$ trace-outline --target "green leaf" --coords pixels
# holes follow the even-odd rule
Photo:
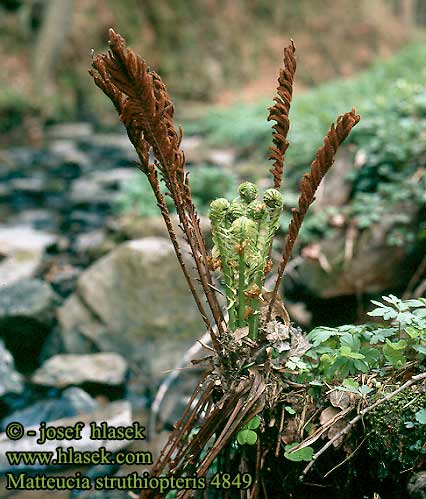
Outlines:
[[[367,385],[363,385],[359,388],[358,392],[362,395],[368,395],[371,391],[372,393],[373,389],[368,387]]]
[[[294,452],[290,450],[300,444],[296,442],[285,446],[285,453],[284,455],[288,460],[296,462],[305,461],[311,461],[313,456],[314,451],[312,447],[305,447]]]
[[[403,302],[407,305],[408,305],[409,308],[414,308],[423,307],[426,305],[421,300],[417,300],[413,299],[411,300],[407,300]]]
[[[397,328],[390,327],[392,328],[380,328],[372,331],[371,333],[372,335],[370,339],[370,343],[372,344],[376,344],[380,342],[384,342],[386,338],[390,337],[391,336],[398,331]]]
[[[401,300],[394,295],[390,294],[389,296],[382,296],[382,298],[383,300],[396,306],[397,306],[400,304]]]
[[[407,326],[409,327],[404,328],[404,330],[411,339],[415,339],[421,335],[421,331],[420,331],[416,328],[412,326]]]
[[[420,410],[416,412],[415,417],[416,421],[423,425],[426,424],[426,409],[420,409]]]
[[[257,436],[256,432],[253,431],[248,429],[243,429],[237,433],[237,440],[240,445],[254,445],[257,441]]]
[[[364,373],[365,373],[368,371],[369,367],[367,363],[363,360],[354,359],[354,367],[358,370]]]
[[[406,360],[406,359],[402,351],[398,349],[396,349],[392,347],[390,342],[383,346],[383,353],[385,357],[392,365],[397,366],[405,364]]]
[[[336,329],[327,327],[317,327],[310,332],[307,337],[310,342],[312,342],[314,347],[318,346],[322,343],[326,342],[329,338],[338,334]]]
[[[350,347],[346,346],[342,346],[339,350],[341,356],[348,358],[355,359],[364,359],[365,357],[364,355],[356,352],[353,352]]]
[[[421,354],[426,355],[426,346],[422,345],[413,345],[412,348],[416,351]]]
[[[247,423],[246,428],[253,430],[257,429],[260,425],[261,420],[259,416],[256,415]]]
[[[290,414],[292,415],[296,414],[296,411],[290,406],[285,406],[285,410]]]
[[[395,350],[404,350],[407,346],[407,341],[405,340],[400,340],[397,342],[391,342],[388,340],[386,340],[386,344],[391,348]]]
[[[359,383],[357,381],[350,378],[345,378],[342,383],[342,384],[344,387],[357,389],[359,387]]]

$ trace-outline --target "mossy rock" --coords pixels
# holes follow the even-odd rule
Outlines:
[[[426,407],[426,393],[419,393],[413,390],[405,390],[388,401],[381,404],[366,417],[366,427],[368,435],[368,450],[370,454],[379,464],[378,471],[379,478],[384,478],[407,469],[416,469],[426,461],[426,425],[422,424],[416,420],[416,413]]]

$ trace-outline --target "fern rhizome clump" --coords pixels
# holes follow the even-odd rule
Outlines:
[[[198,384],[151,472],[151,476],[166,479],[173,477],[207,477],[208,491],[179,490],[166,497],[281,498],[297,495],[297,488],[313,466],[318,470],[321,463],[316,460],[331,444],[335,447],[346,441],[344,450],[336,453],[337,463],[345,462],[359,442],[347,443],[346,436],[364,414],[403,389],[410,389],[426,377],[416,373],[414,360],[410,365],[412,377],[398,388],[398,380],[405,374],[400,370],[388,385],[397,388],[369,405],[365,395],[350,392],[358,381],[326,381],[339,386],[334,390],[309,374],[309,362],[302,360],[306,354],[319,359],[322,345],[314,352],[308,338],[292,324],[278,293],[281,281],[302,223],[322,178],[333,164],[337,150],[360,118],[353,110],[339,117],[329,130],[311,165],[310,172],[303,176],[298,206],[294,208],[272,291],[264,288],[265,276],[272,271],[271,248],[283,205],[281,189],[285,153],[288,147],[289,115],[296,64],[294,43],[284,49],[284,63],[279,75],[277,93],[267,119],[274,122],[269,158],[273,161],[271,187],[261,195],[251,182],[242,182],[234,199],[218,198],[211,203],[209,213],[214,248],[207,250],[192,197],[190,178],[185,169],[185,155],[181,149],[182,129],[176,129],[173,120],[174,108],[161,78],[127,47],[121,36],[110,30],[108,53],[94,56],[91,74],[95,82],[112,101],[139,157],[138,167],[147,177],[166,225],[179,262],[211,339],[210,354],[199,362],[206,362],[206,371]],[[354,351],[360,341],[350,332],[342,331],[339,363],[349,359],[355,370],[352,374],[364,376],[360,359],[366,356]],[[184,259],[176,230],[181,231],[191,253],[196,273],[190,272]],[[320,497],[321,486],[330,498],[329,486],[321,482],[318,487],[303,489],[306,497]],[[174,227],[164,192],[173,200],[179,223]],[[139,496],[144,499],[165,497],[156,489],[144,489]],[[310,447],[326,436],[330,439],[318,450]],[[222,305],[217,293],[226,295],[226,310]],[[346,482],[341,484],[341,496],[347,497]],[[333,401],[329,390],[343,394]],[[351,421],[344,419],[352,411],[358,413]]]

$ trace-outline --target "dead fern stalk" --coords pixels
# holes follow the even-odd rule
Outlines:
[[[268,121],[272,120],[276,122],[273,126],[273,146],[270,146],[270,150],[269,159],[274,160],[273,167],[271,171],[274,181],[274,188],[279,190],[281,186],[284,166],[284,157],[289,144],[287,137],[290,125],[289,114],[292,97],[294,76],[296,70],[295,47],[292,40],[290,45],[284,49],[284,65],[279,74],[277,92],[278,96],[274,98],[275,104],[269,108],[269,112]]]
[[[355,108],[352,111],[343,115],[338,118],[336,126],[332,124],[324,140],[323,146],[317,151],[316,156],[311,165],[310,173],[304,175],[301,180],[300,191],[301,191],[298,202],[298,207],[292,209],[292,217],[286,238],[281,261],[278,267],[277,276],[270,300],[268,316],[270,320],[273,304],[277,297],[280,283],[286,266],[288,262],[305,216],[310,206],[315,199],[315,193],[322,179],[334,163],[336,152],[339,147],[347,137],[352,129],[360,121],[360,116],[355,113]]]

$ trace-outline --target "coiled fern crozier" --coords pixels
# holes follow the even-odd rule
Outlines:
[[[229,314],[229,327],[232,332],[238,327],[249,326],[249,337],[255,341],[258,335],[259,315],[259,305],[262,287],[266,273],[271,270],[271,261],[269,255],[273,238],[279,226],[279,219],[283,205],[283,199],[281,193],[275,189],[269,189],[265,192],[261,201],[257,200],[258,196],[258,188],[250,182],[244,182],[239,187],[239,197],[230,202],[223,198],[215,199],[210,206],[209,217],[211,222],[214,246],[212,250],[211,264],[213,269],[220,267],[223,273],[225,289]]]

